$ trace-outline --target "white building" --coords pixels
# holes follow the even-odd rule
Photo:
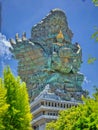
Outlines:
[[[47,85],[44,90],[40,93],[38,97],[36,97],[34,101],[30,104],[31,108],[31,111],[33,115],[33,119],[31,123],[34,129],[35,130],[45,130],[46,123],[52,121],[52,120],[56,120],[58,117],[58,113],[61,109],[62,110],[69,108],[73,106],[77,106],[79,102],[78,102],[73,99],[70,101],[61,100],[61,98],[53,93],[51,93],[49,86],[50,85]]]

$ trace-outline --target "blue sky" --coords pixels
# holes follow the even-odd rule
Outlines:
[[[0,0],[2,3],[2,30],[1,32],[8,38],[6,39],[13,38],[14,38],[16,33],[18,32],[20,35],[21,36],[24,31],[28,34],[27,35],[28,39],[30,36],[32,26],[40,21],[41,21],[41,19],[47,15],[51,9],[58,8],[64,10],[65,14],[66,14],[68,23],[70,28],[74,34],[72,41],[73,43],[77,42],[81,45],[83,52],[83,63],[81,67],[81,74],[82,72],[85,76],[87,80],[83,84],[83,88],[92,91],[92,86],[96,85],[97,87],[98,85],[98,43],[91,39],[91,36],[94,32],[94,27],[97,26],[98,28],[98,7],[95,7],[91,0],[85,0],[84,2],[81,0]],[[95,63],[90,65],[87,64],[87,60],[89,55],[90,55],[97,58],[97,61],[93,62]]]

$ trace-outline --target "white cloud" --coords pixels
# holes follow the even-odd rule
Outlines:
[[[9,41],[7,40],[5,35],[2,35],[0,32],[0,42],[2,42],[6,45],[5,46],[11,47],[11,45]]]
[[[91,81],[87,79],[86,75],[84,78],[84,83],[87,83],[85,84],[91,83]]]
[[[4,58],[5,59],[10,59],[12,54],[11,53],[9,49],[10,46],[11,48],[11,45],[9,41],[7,40],[5,35],[2,35],[0,32],[0,56]]]
[[[16,60],[12,58],[12,54],[9,49],[10,46],[11,48],[10,42],[7,40],[5,35],[2,35],[0,32],[0,76],[2,76],[3,71],[6,65],[7,67],[7,65],[10,66],[11,69],[14,74],[17,75],[17,64],[18,64]]]

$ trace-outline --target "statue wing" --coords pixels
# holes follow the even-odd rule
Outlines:
[[[41,74],[43,70],[45,65],[47,64],[47,59],[44,55],[44,51],[42,47],[37,44],[36,45],[32,42],[29,40],[24,40],[26,41],[20,40],[18,41],[17,39],[15,44],[15,42],[12,43],[11,41],[12,46],[12,50],[11,50],[14,56],[14,58],[18,60],[18,75],[20,76],[22,80],[26,82],[29,89],[33,87],[33,86],[36,87],[35,83],[38,83],[38,80],[41,79],[37,77],[40,76],[40,72]]]

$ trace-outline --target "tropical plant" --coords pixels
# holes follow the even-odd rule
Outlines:
[[[50,123],[47,124],[46,130],[98,130],[98,91],[97,89],[96,93],[95,93],[93,98],[87,97],[89,98],[84,98],[83,96],[83,102],[84,102],[83,104],[79,104],[79,106],[77,107],[73,107],[69,109],[62,111],[60,111],[59,116],[57,120],[57,121],[54,122],[54,121]]]
[[[2,96],[1,98],[2,102],[2,108],[0,105],[0,110],[6,106],[5,109],[6,107],[5,112],[5,116],[4,114],[0,116],[1,117],[2,125],[5,129],[3,130],[31,130],[31,128],[30,121],[32,120],[32,116],[30,112],[30,108],[28,95],[25,83],[21,81],[19,77],[15,78],[11,71],[9,67],[7,67],[4,71],[4,75],[0,85],[1,85],[0,89],[2,89]],[[7,107],[6,105],[7,103]],[[1,96],[1,94],[0,95]]]

